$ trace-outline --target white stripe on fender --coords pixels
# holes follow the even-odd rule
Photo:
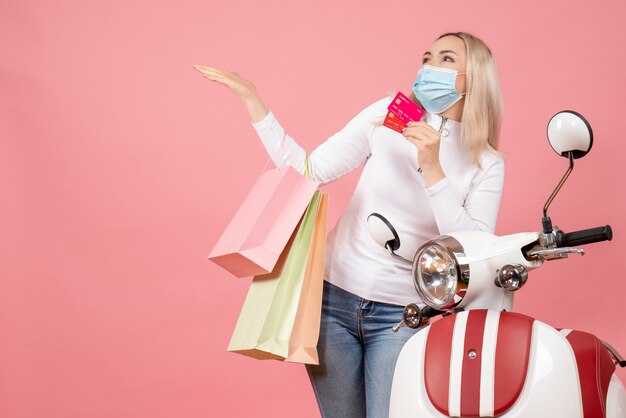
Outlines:
[[[450,416],[461,416],[461,394],[462,372],[466,326],[468,319],[469,311],[465,311],[457,314],[452,338],[452,346],[450,363],[448,409]]]
[[[487,313],[483,338],[480,389],[480,417],[494,417],[494,412],[495,362],[498,328],[500,316],[500,312],[495,310],[489,310]]]
[[[561,329],[560,332],[561,333],[563,337],[567,337],[568,334],[572,332],[572,330],[570,329]]]

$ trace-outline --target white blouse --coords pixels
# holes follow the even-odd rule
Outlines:
[[[330,182],[366,163],[350,202],[328,238],[325,273],[325,280],[364,299],[399,305],[420,301],[413,284],[410,266],[392,258],[385,249],[378,245],[368,233],[367,216],[374,212],[384,215],[394,226],[400,236],[401,246],[397,253],[411,260],[421,244],[439,235],[462,230],[494,231],[502,192],[504,177],[504,161],[491,152],[484,152],[481,158],[482,169],[472,163],[469,153],[461,143],[461,123],[450,120],[445,121],[448,135],[441,139],[439,159],[446,177],[430,187],[424,187],[424,179],[417,166],[417,147],[400,134],[375,122],[383,120],[392,97],[386,97],[370,105],[348,122],[346,126],[317,147],[308,157],[311,174],[320,183]],[[284,130],[271,111],[264,119],[252,124],[275,165],[279,167],[288,164],[304,174],[305,151]],[[439,116],[427,113],[423,119],[438,131],[443,119]]]

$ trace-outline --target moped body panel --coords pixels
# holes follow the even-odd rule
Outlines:
[[[440,320],[454,323],[449,347],[441,346],[443,355],[429,357],[428,371],[425,367],[430,333],[437,323],[420,331],[406,343],[398,359],[394,376],[391,399],[390,417],[446,417],[450,416],[483,417],[501,416],[509,418],[534,417],[584,417],[583,399],[576,356],[565,334],[537,320],[523,321],[512,321],[498,329],[508,316],[519,315],[491,310],[487,311],[465,311]],[[620,381],[612,375],[606,397],[606,416],[611,418],[624,417],[626,394]],[[516,327],[520,328],[520,334],[529,334],[528,349],[519,349],[524,344],[525,338],[511,339]],[[478,313],[485,318],[482,328],[482,340],[477,336],[480,320]],[[520,378],[520,365],[526,370]],[[439,370],[439,382],[433,370]],[[447,384],[447,394],[441,392]]]

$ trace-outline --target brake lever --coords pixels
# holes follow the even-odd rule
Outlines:
[[[539,260],[539,259],[548,260],[567,258],[569,254],[574,254],[585,255],[585,250],[583,249],[572,247],[564,247],[560,248],[555,248],[532,250],[528,251],[527,255],[531,258]]]

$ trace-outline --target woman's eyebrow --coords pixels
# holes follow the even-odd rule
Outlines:
[[[458,55],[457,53],[451,50],[444,50],[442,51],[439,52],[440,56],[441,54],[452,53],[456,55]]]
[[[428,51],[424,53],[423,56],[430,55],[432,55],[430,51],[429,53]]]

